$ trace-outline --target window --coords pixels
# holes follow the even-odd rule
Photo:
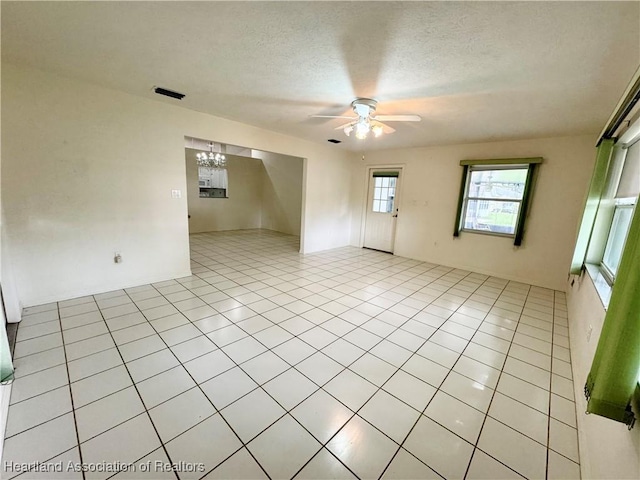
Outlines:
[[[603,270],[603,274],[610,284],[613,284],[621,258],[633,214],[634,202],[635,198],[617,200],[610,231],[607,240],[601,265]]]
[[[372,211],[378,213],[392,213],[394,206],[395,191],[397,182],[397,173],[393,176],[379,176],[374,173],[374,189]]]
[[[543,159],[530,159],[498,160],[472,160],[460,162],[464,169],[454,236],[459,236],[459,232],[472,232],[514,237],[516,245],[520,245],[524,230],[524,221],[529,203],[534,166]]]
[[[586,260],[597,264],[599,260],[600,272],[610,286],[614,284],[633,214],[640,187],[640,140],[637,138],[625,144],[623,139],[615,145],[611,163],[609,167],[608,184],[601,203],[603,222],[597,222],[593,237],[607,238],[605,243],[595,244],[590,249],[590,253],[595,253]]]
[[[469,169],[467,191],[465,198],[463,230],[469,230],[514,235],[516,230],[518,215],[521,206],[527,175],[527,167],[523,166],[516,169],[487,169],[483,167]]]

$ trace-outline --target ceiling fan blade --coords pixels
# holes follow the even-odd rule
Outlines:
[[[350,122],[343,124],[335,128],[335,130],[340,130],[345,128],[353,124],[355,122],[351,121]],[[351,117],[347,117],[345,118],[349,118]]]
[[[378,125],[382,127],[384,135],[385,134],[390,134],[396,131],[394,128],[381,122],[376,120],[377,121],[372,122],[372,126]]]
[[[341,116],[323,115],[309,115],[310,118],[336,118],[341,119],[339,118],[346,119],[356,119],[356,117],[350,116]]]
[[[382,121],[400,121],[413,122],[417,122],[421,121],[421,117],[418,115],[376,115],[375,117],[371,117],[375,120]]]

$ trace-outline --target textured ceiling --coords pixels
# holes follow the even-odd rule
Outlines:
[[[640,2],[627,2],[95,2],[2,2],[2,59],[85,80],[119,90],[319,142],[336,137],[344,142],[336,147],[355,150],[447,144],[600,132],[640,60]],[[350,113],[349,104],[357,96],[378,99],[378,114],[420,114],[422,123],[393,123],[396,133],[362,142],[333,129],[342,121],[308,118],[311,114],[337,115]],[[154,84],[186,93],[181,102],[152,94]]]

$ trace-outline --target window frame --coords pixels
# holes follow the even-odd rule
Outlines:
[[[633,218],[633,212],[636,206],[636,198],[631,197],[627,198],[617,199],[612,214],[602,252],[602,258],[599,265],[600,272],[607,283],[612,287],[615,282],[617,271],[613,272],[611,268],[605,260],[610,241],[612,240],[612,236],[616,233],[613,229],[617,212],[623,209],[631,209]],[[629,223],[624,234],[623,248],[620,253],[621,256],[627,239],[630,226],[630,223]]]
[[[543,162],[541,157],[534,158],[502,159],[465,160],[460,162],[463,171],[456,215],[456,221],[454,231],[454,237],[459,237],[460,233],[464,232],[509,238],[514,238],[514,245],[521,246],[524,234],[525,221],[530,209],[532,192],[537,165]],[[527,170],[522,199],[488,198],[478,198],[469,196],[471,178],[473,171],[490,170]],[[497,201],[518,203],[518,211],[515,228],[513,234],[480,230],[464,227],[469,200],[484,201]]]
[[[626,165],[636,157],[629,157],[630,149],[640,142],[640,114],[635,114],[635,118],[627,129],[617,138],[605,140],[610,143],[610,152],[605,166],[603,161],[603,178],[605,178],[597,206],[591,232],[584,257],[583,267],[588,273],[593,281],[604,308],[607,309],[618,272],[614,273],[605,259],[608,247],[617,230],[613,230],[617,212],[621,209],[631,208],[634,212],[638,204],[638,196],[618,196]],[[626,229],[622,250],[626,244],[630,226]]]
[[[372,201],[368,208],[369,208],[371,213],[377,213],[386,214],[393,213],[396,208],[396,192],[398,175],[395,171],[390,174],[384,175],[385,172],[374,172],[372,176],[373,182],[372,189],[373,187],[373,192]],[[388,193],[393,188],[393,196],[389,196],[383,200],[382,198],[378,199],[376,197],[376,189],[386,189]],[[376,186],[377,180],[378,178],[383,179],[389,179],[389,185],[385,186]],[[380,202],[384,201],[387,206],[385,210],[376,210],[376,201]],[[389,208],[389,201],[391,205]]]
[[[471,189],[471,181],[473,172],[484,171],[509,170],[528,170],[528,165],[512,166],[472,166],[468,169],[464,195],[462,217],[460,229],[461,232],[467,232],[506,237],[515,237],[517,228],[518,220],[522,207],[524,196],[523,191],[523,198],[509,198],[487,197],[471,197],[469,193]],[[465,227],[467,214],[470,201],[487,202],[509,202],[518,204],[518,211],[513,233],[509,233],[495,232]],[[528,179],[528,171],[527,176]],[[526,186],[526,178],[525,183]]]

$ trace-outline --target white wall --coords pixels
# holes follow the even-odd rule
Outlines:
[[[262,228],[294,235],[300,235],[302,206],[303,172],[303,159],[300,158],[253,150],[253,156],[262,160],[264,167],[264,173],[262,187]]]
[[[0,196],[0,284],[3,290],[3,299],[8,316],[10,312],[20,311],[19,302],[12,279],[11,271],[7,261],[2,262],[2,258],[6,249],[6,243],[4,240],[5,232],[4,223],[5,225],[4,212]],[[8,414],[12,383],[0,384],[0,460],[2,457],[3,447]],[[12,361],[1,354],[7,352],[9,348],[4,311],[0,305],[0,362]],[[0,154],[0,183],[1,181],[1,156]],[[15,320],[21,319],[19,314]]]
[[[228,198],[199,198],[198,169],[196,157],[197,149],[185,149],[187,180],[188,213],[191,217],[189,221],[189,233],[261,228],[262,204],[262,189],[265,175],[262,162],[258,159],[227,154],[228,190]]]
[[[181,276],[189,274],[187,198],[171,199],[171,189],[186,191],[184,149],[184,137],[209,138],[232,145],[250,145],[255,148],[305,158],[305,179],[304,227],[301,251],[308,252],[348,245],[350,228],[349,196],[350,154],[340,150],[174,106],[163,101],[149,100],[32,69],[4,64],[2,68],[2,166],[3,172],[2,197],[7,219],[6,227],[18,295],[25,306]],[[123,264],[113,264],[113,255],[116,248],[122,254]]]
[[[567,273],[575,238],[575,233],[595,155],[593,136],[572,137],[486,143],[372,152],[365,155],[365,160],[353,160],[352,190],[353,220],[351,243],[358,246],[360,239],[362,210],[366,188],[366,170],[369,165],[391,164],[404,165],[396,240],[394,254],[497,276],[564,291]],[[462,170],[458,162],[465,159],[533,157],[544,156],[544,162],[539,169],[523,243],[518,249],[512,245],[514,239],[462,232],[459,238],[454,239],[453,234]]]
[[[585,273],[581,278],[577,278],[573,286],[567,284],[567,296],[572,366],[577,410],[578,429],[582,477],[586,479],[636,479],[640,477],[640,429],[637,424],[630,432],[625,425],[596,415],[586,415],[586,402],[583,391],[602,329],[605,311],[589,275]],[[590,326],[593,330],[589,341],[587,337]]]

